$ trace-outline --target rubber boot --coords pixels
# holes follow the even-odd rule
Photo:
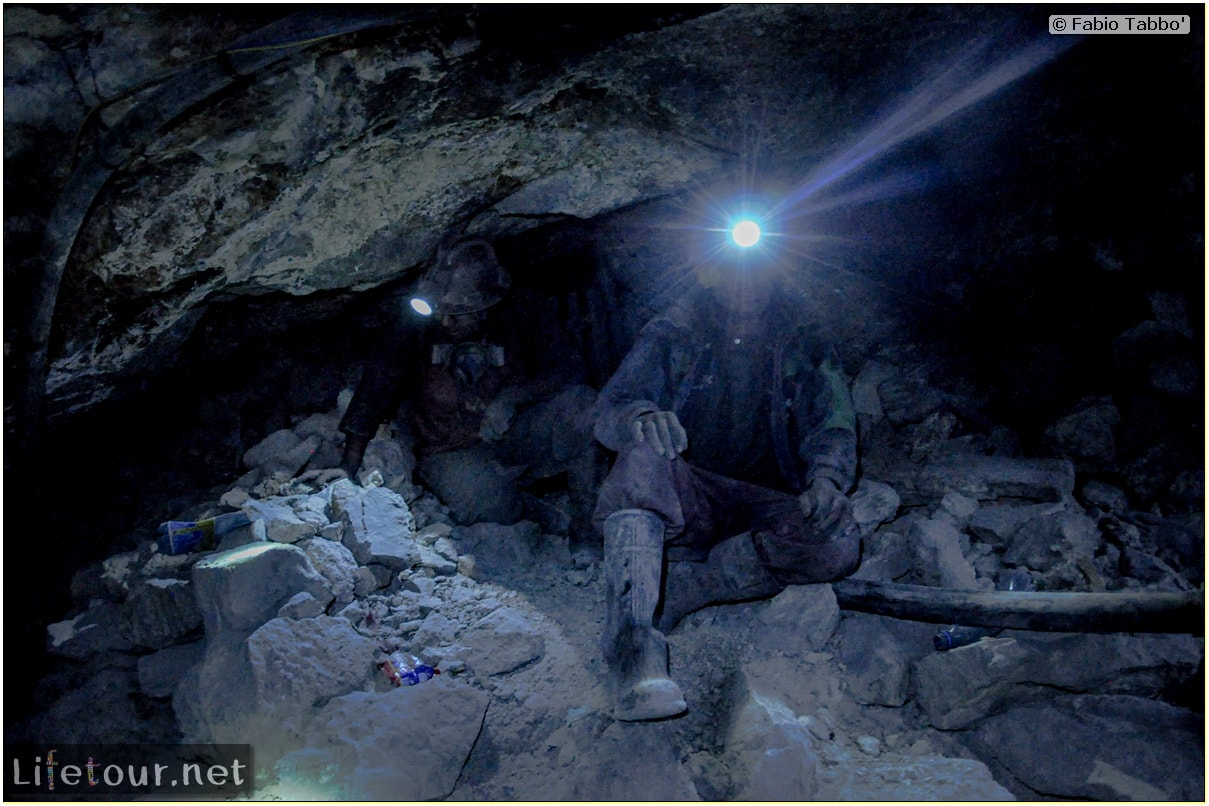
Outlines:
[[[614,717],[622,721],[645,721],[675,716],[687,710],[681,689],[668,677],[667,643],[663,635],[653,627],[653,620],[659,596],[662,571],[664,527],[659,517],[648,510],[628,509],[613,513],[603,523],[607,615],[602,642],[605,658],[614,672],[617,684]]]
[[[721,542],[711,550],[705,562],[670,562],[662,611],[657,626],[665,633],[669,632],[687,615],[709,605],[741,602],[767,598],[781,592],[785,585],[777,581],[766,568],[758,555],[750,532],[746,532]]]

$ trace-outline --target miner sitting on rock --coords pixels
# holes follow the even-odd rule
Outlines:
[[[361,464],[369,440],[399,404],[403,387],[410,383],[412,421],[417,439],[418,471],[424,483],[450,508],[455,520],[465,524],[480,522],[514,523],[524,515],[525,503],[519,488],[529,481],[567,473],[571,504],[571,555],[576,566],[589,565],[601,550],[590,518],[596,490],[598,449],[593,441],[591,415],[597,392],[579,383],[574,361],[552,365],[556,345],[545,344],[539,353],[521,340],[527,324],[521,317],[494,316],[512,281],[487,241],[471,238],[441,253],[400,316],[385,355],[369,363],[339,428],[347,438],[342,468],[353,477]]]
[[[835,351],[805,327],[789,289],[755,267],[727,276],[713,267],[700,271],[693,292],[644,326],[633,347],[599,396],[595,434],[618,457],[601,488],[594,519],[603,532],[607,611],[602,645],[617,685],[614,717],[631,722],[673,716],[687,710],[680,688],[668,677],[666,633],[688,614],[709,604],[768,598],[788,585],[832,581],[852,573],[859,563],[859,537],[846,494],[855,482],[856,438],[852,400]]]

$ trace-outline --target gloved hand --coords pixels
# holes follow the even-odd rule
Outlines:
[[[511,427],[516,415],[516,405],[510,400],[502,396],[492,401],[485,410],[480,424],[479,436],[484,442],[491,443],[499,441]]]
[[[672,460],[688,448],[687,434],[673,411],[658,411],[641,415],[635,421],[632,426],[636,442],[649,442],[658,455]]]
[[[822,478],[812,481],[808,489],[799,496],[799,507],[815,531],[824,532],[834,527],[844,515],[851,515],[851,503],[834,481]]]

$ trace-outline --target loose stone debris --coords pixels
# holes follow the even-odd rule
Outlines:
[[[614,722],[597,642],[604,608],[599,568],[573,569],[565,534],[550,533],[535,520],[457,526],[442,503],[410,479],[414,460],[395,427],[383,426],[356,481],[307,465],[298,450],[338,456],[337,418],[329,413],[268,437],[245,456],[250,472],[217,500],[173,517],[204,517],[239,508],[253,521],[211,551],[172,557],[151,542],[80,571],[73,587],[79,609],[48,628],[48,645],[63,667],[45,683],[67,693],[31,722],[28,733],[61,741],[253,742],[257,799],[534,800],[818,800],[1203,799],[1203,723],[1191,697],[1203,673],[1203,638],[1188,635],[1035,633],[1009,630],[948,652],[935,652],[931,638],[940,626],[840,610],[830,585],[792,586],[769,601],[707,608],[686,618],[669,636],[671,668],[690,706],[683,718],[653,723]],[[857,578],[989,591],[1003,573],[1026,571],[1041,591],[1193,591],[1202,584],[1202,563],[1194,547],[1202,516],[1165,516],[1131,510],[1124,490],[1093,480],[1077,491],[1075,461],[1006,456],[973,439],[911,440],[944,405],[944,396],[891,364],[870,362],[857,381],[857,401],[870,432],[894,435],[869,445],[853,505],[865,546]],[[435,677],[397,688],[378,666],[394,652],[435,668]],[[566,500],[553,495],[538,508],[546,525],[568,522],[548,515]]]

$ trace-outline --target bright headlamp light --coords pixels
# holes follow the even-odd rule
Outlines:
[[[760,240],[762,233],[760,226],[756,221],[750,218],[741,218],[734,223],[729,231],[730,239],[735,245],[745,249],[755,246]]]

